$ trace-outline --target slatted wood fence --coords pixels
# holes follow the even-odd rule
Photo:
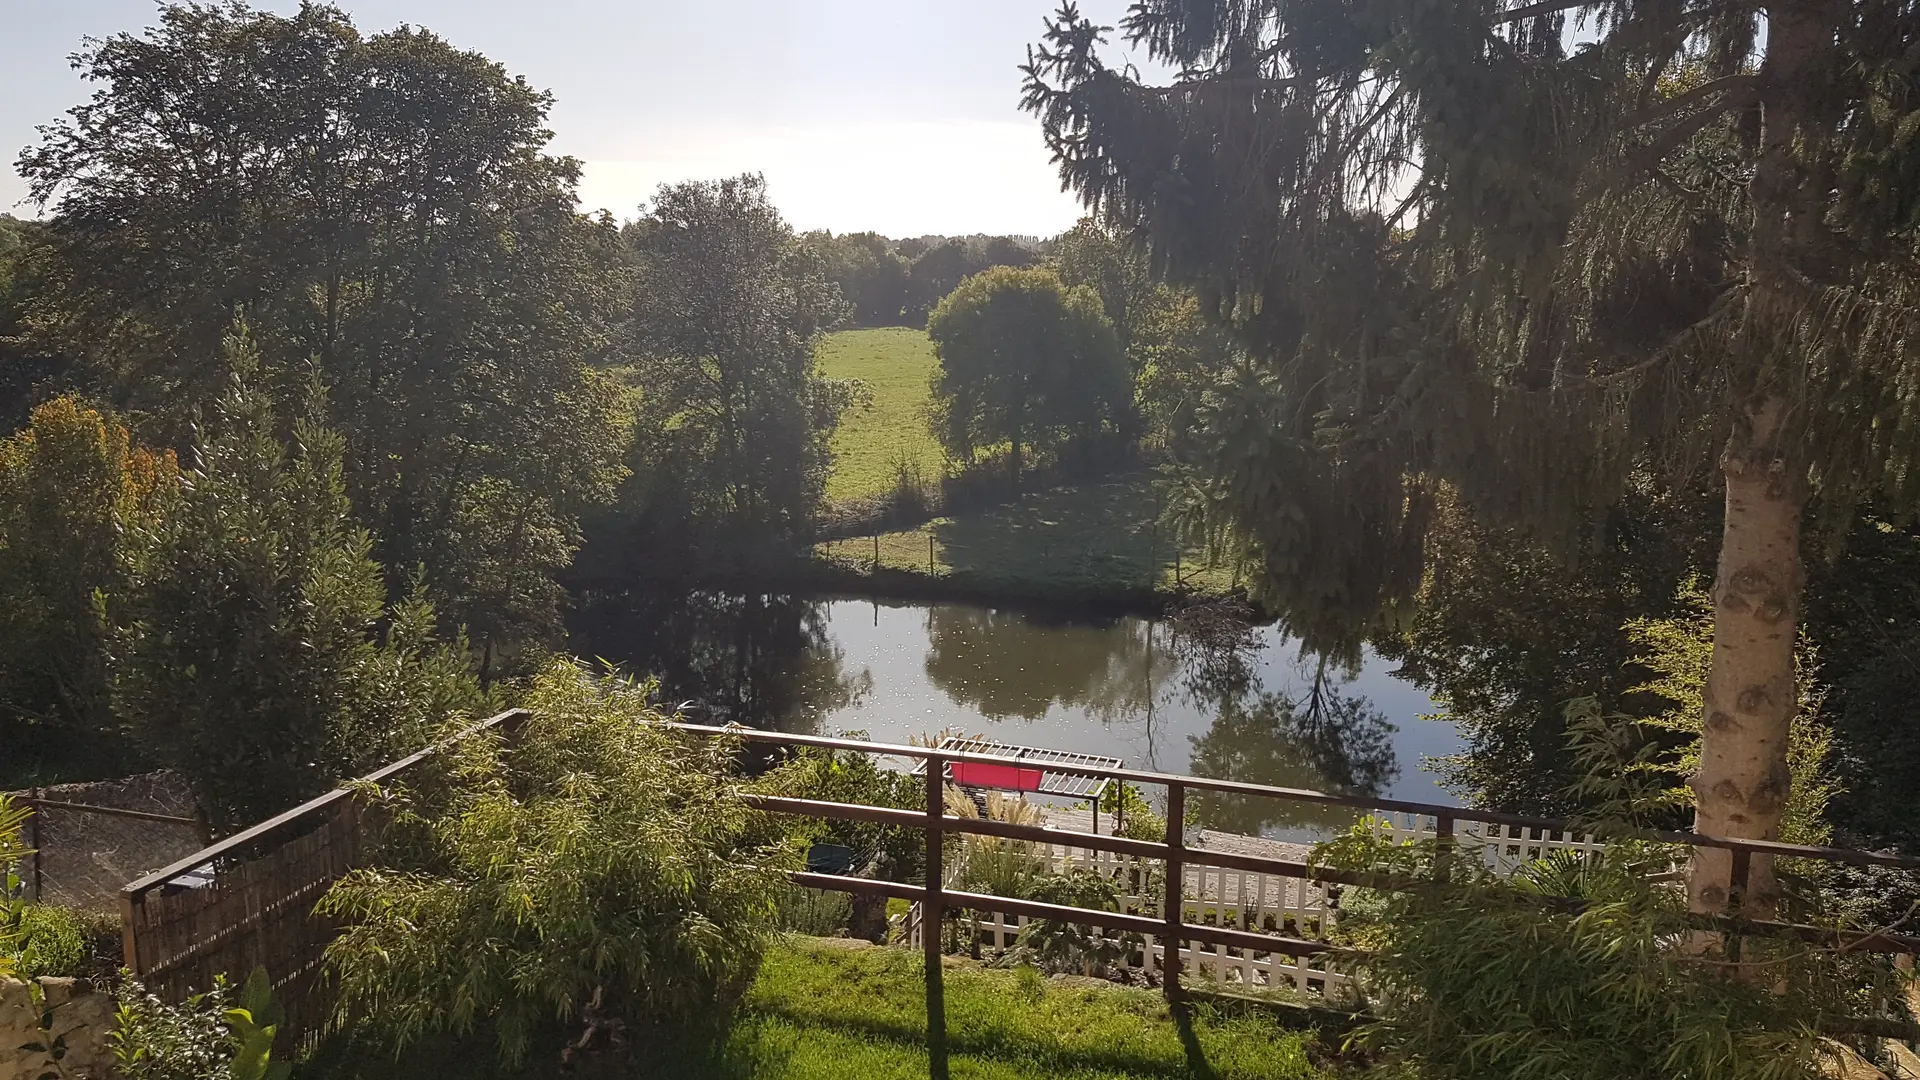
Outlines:
[[[338,929],[312,910],[330,885],[361,864],[377,836],[378,822],[364,813],[346,785],[126,885],[120,892],[124,963],[152,991],[172,1001],[209,988],[217,975],[241,981],[257,966],[267,970],[288,1016],[282,1029],[298,1037],[318,1030],[332,1003],[319,977],[322,952]],[[509,732],[525,714],[514,709],[469,726],[453,741],[495,731]],[[408,772],[442,747],[430,747],[367,775],[365,782],[379,783]]]

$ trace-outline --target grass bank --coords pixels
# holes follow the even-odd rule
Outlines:
[[[820,543],[783,584],[812,589],[962,601],[1065,603],[1143,610],[1158,609],[1175,595],[1224,595],[1239,584],[1229,571],[1208,565],[1202,550],[1177,547],[1156,519],[1159,507],[1149,474],[1143,472],[1029,493],[1014,501],[936,518],[920,526],[872,534],[855,525],[856,535]],[[929,379],[938,362],[926,333],[908,327],[849,330],[829,336],[820,347],[821,366],[829,377],[862,379],[874,393],[871,408],[847,414],[833,438],[834,468],[828,483],[828,502],[841,509],[882,499],[894,490],[902,463],[915,462],[928,482],[937,485],[946,465],[943,451],[926,429]]]
[[[832,379],[861,379],[872,391],[871,407],[846,414],[831,441],[836,462],[827,487],[828,501],[838,503],[877,498],[892,490],[900,463],[917,462],[927,477],[937,479],[944,465],[944,452],[928,430],[924,409],[930,398],[929,379],[936,363],[932,342],[921,329],[895,327],[847,330],[830,335],[821,344],[818,356],[823,373]]]
[[[963,515],[939,518],[917,528],[824,542],[815,546],[813,559],[842,587],[859,588],[867,582],[891,591],[919,586],[942,594],[1046,598],[1079,601],[1128,598],[1141,603],[1178,593],[1213,595],[1228,593],[1238,584],[1230,571],[1207,564],[1204,551],[1178,546],[1156,520],[1157,506],[1149,474],[1135,473],[1101,482],[1028,494],[1014,502]]]
[[[1308,1058],[1312,1036],[1282,1029],[1269,1017],[1227,1015],[1200,1008],[1183,1031],[1156,992],[1051,980],[957,963],[945,973],[951,1075],[976,1080],[1127,1080],[1135,1078],[1214,1078],[1220,1080],[1330,1077]],[[747,1000],[744,1014],[715,1059],[673,1062],[662,1074],[706,1080],[924,1080],[929,1066],[925,1042],[924,981],[920,958],[910,951],[792,937],[770,954]]]

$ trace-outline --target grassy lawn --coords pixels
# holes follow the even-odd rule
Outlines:
[[[1101,483],[1030,493],[1018,502],[959,517],[937,519],[919,528],[882,534],[879,538],[879,567],[960,580],[997,591],[1091,593],[1113,590],[1173,589],[1177,572],[1181,585],[1198,592],[1224,592],[1235,583],[1228,571],[1206,565],[1203,551],[1184,550],[1178,559],[1165,529],[1154,528],[1156,503],[1148,474],[1133,474]],[[821,543],[814,554],[863,571],[874,564],[874,540],[869,536]]]
[[[1125,1078],[1303,1078],[1329,1076],[1310,1063],[1305,1049],[1310,1036],[1281,1029],[1269,1018],[1225,1017],[1201,1009],[1183,1034],[1155,991],[1062,984],[1015,972],[954,965],[945,974],[951,1076],[973,1080],[1121,1080]],[[917,953],[796,938],[773,950],[750,994],[744,1015],[715,1062],[677,1063],[671,1075],[720,1080],[923,1080],[927,1075],[923,970]]]
[[[923,331],[910,328],[874,328],[842,331],[829,336],[820,346],[819,357],[824,374],[833,378],[859,378],[873,390],[872,408],[847,414],[831,439],[836,461],[826,492],[833,503],[879,496],[892,488],[898,461],[917,459],[926,477],[937,480],[944,467],[944,453],[928,431],[922,409],[930,397],[929,378],[936,362],[932,344]]]

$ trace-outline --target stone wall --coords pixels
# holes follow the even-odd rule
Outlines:
[[[44,978],[38,980],[40,995],[26,982],[0,978],[0,1080],[39,1080],[50,1075],[65,1080],[108,1080],[114,1073],[108,1035],[115,1027],[116,1002],[112,996],[86,979]],[[51,1030],[42,1028],[42,1019],[51,1009]],[[55,1053],[54,1046],[64,1047],[64,1052]],[[46,1049],[28,1050],[34,1044]]]

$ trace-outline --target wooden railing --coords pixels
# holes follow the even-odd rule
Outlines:
[[[1475,843],[1562,845],[1590,849],[1596,841],[1555,820],[1402,800],[1358,797],[1177,774],[1089,765],[1049,764],[1055,771],[1165,789],[1168,829],[1160,841],[947,815],[945,768],[956,761],[1004,765],[1004,758],[937,748],[672,722],[664,726],[704,736],[723,735],[755,743],[851,752],[926,761],[923,808],[905,809],[761,795],[745,796],[752,805],[771,813],[889,825],[923,832],[927,859],[923,885],[804,872],[790,874],[799,886],[917,900],[927,926],[938,927],[948,911],[976,911],[1063,922],[1157,937],[1170,958],[1195,944],[1259,955],[1351,959],[1354,953],[1315,939],[1184,921],[1192,901],[1181,893],[1187,867],[1209,867],[1387,890],[1426,887],[1423,881],[1188,845],[1182,825],[1188,792],[1203,791],[1407,816],[1457,858]],[[374,824],[360,814],[349,786],[344,786],[128,885],[122,890],[126,966],[156,990],[173,997],[206,987],[217,972],[241,976],[260,964],[275,976],[295,1029],[310,1030],[326,1013],[325,989],[316,980],[321,954],[336,929],[311,914],[314,902],[334,880],[362,862]],[[946,835],[978,835],[1105,852],[1161,864],[1166,893],[1157,916],[1069,906],[949,889],[941,879]],[[1734,852],[1729,892],[1737,896],[1754,858],[1786,857],[1916,870],[1920,859],[1843,849],[1649,830],[1641,838]],[[1745,936],[1780,936],[1858,950],[1920,954],[1920,938],[1877,930],[1853,931],[1791,923],[1697,916],[1700,927]],[[940,933],[921,934],[926,960],[930,1047],[941,1051],[945,1041]],[[378,782],[403,774],[447,744],[403,758],[363,779]],[[515,709],[474,725],[455,738],[496,729],[509,733],[525,714]],[[1161,978],[1170,998],[1181,996],[1181,963],[1165,963]],[[1545,899],[1562,908],[1579,906],[1578,899]]]
[[[286,1031],[306,1034],[319,1028],[331,1003],[317,977],[322,952],[338,929],[312,912],[317,899],[336,881],[362,863],[375,824],[364,819],[350,784],[342,786],[125,885],[121,890],[124,965],[150,989],[172,1001],[209,987],[218,974],[242,980],[256,967],[266,968],[287,1011]],[[361,782],[381,782],[404,774],[452,742],[489,730],[511,730],[526,713],[512,709],[472,725],[447,742],[423,749],[363,777]]]

